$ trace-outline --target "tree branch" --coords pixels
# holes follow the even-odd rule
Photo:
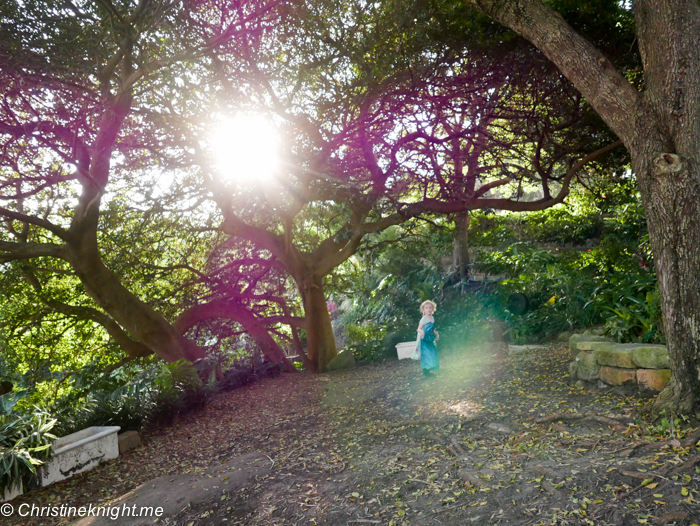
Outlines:
[[[40,257],[54,257],[67,260],[66,250],[64,246],[50,243],[17,243],[4,241],[0,241],[0,262],[6,262],[18,260],[25,260]]]
[[[39,226],[51,232],[64,241],[68,242],[72,240],[72,237],[68,231],[54,224],[49,221],[31,216],[4,208],[0,207],[0,215],[4,216],[11,219]]]
[[[228,318],[240,323],[255,342],[267,358],[276,363],[282,363],[288,371],[292,372],[295,370],[277,344],[259,319],[240,304],[232,302],[227,298],[193,306],[185,311],[174,321],[173,326],[177,331],[184,335],[191,327],[203,320],[213,318]]]
[[[531,42],[546,55],[577,88],[606,123],[628,146],[632,143],[636,108],[640,96],[636,89],[619,73],[605,56],[594,46],[571,28],[563,19],[560,14],[550,8],[542,0],[521,0],[504,2],[499,0],[468,0],[473,6],[499,22],[509,27]]]

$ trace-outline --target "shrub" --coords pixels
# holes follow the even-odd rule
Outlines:
[[[526,225],[524,238],[545,243],[580,245],[585,244],[589,239],[602,237],[604,224],[603,217],[599,212],[590,212],[582,214],[573,214],[568,208],[554,208],[539,212],[534,212],[527,215],[524,221]]]
[[[205,404],[208,398],[216,389],[216,380],[213,376],[206,386],[200,379],[194,366],[185,359],[172,363],[151,367],[141,371],[126,383],[111,389],[99,389],[89,392],[81,403],[76,403],[73,398],[63,400],[55,407],[55,414],[59,421],[58,430],[63,435],[95,425],[118,425],[124,430],[130,429],[139,430],[149,423],[157,421],[169,421],[179,412],[199,407]]]
[[[42,464],[51,457],[51,445],[56,438],[51,432],[56,422],[47,412],[36,408],[29,414],[19,414],[14,411],[14,407],[21,397],[22,393],[11,393],[0,396],[0,494],[12,489],[19,488],[23,483],[25,487],[36,474],[36,467]]]
[[[383,359],[383,340],[386,334],[386,328],[380,327],[377,323],[370,321],[366,321],[360,324],[352,324],[346,326],[346,335],[348,339],[348,347],[351,351],[355,359],[359,361],[377,361]]]
[[[569,252],[555,253],[538,249],[529,244],[515,244],[503,253],[481,254],[477,264],[488,272],[504,274],[509,278],[497,284],[498,303],[509,326],[509,334],[514,342],[525,342],[547,339],[565,330],[604,324],[608,333],[620,341],[663,342],[660,305],[655,274],[646,263],[643,243],[639,245],[621,243],[616,239],[605,238],[600,246],[584,252]],[[529,296],[531,311],[522,316],[513,315],[504,310],[508,296],[517,292]]]
[[[591,239],[603,236],[606,224],[602,214],[595,210],[589,210],[574,214],[569,208],[556,207],[539,212],[532,212],[527,214],[511,213],[486,214],[476,212],[472,214],[470,229],[470,243],[475,246],[487,246],[504,248],[518,242],[528,242],[547,243],[563,245],[583,245]]]
[[[633,341],[665,343],[662,327],[662,317],[659,293],[655,274],[649,273],[636,273],[613,277],[609,282],[599,287],[593,292],[590,305],[596,309],[607,314],[605,325],[606,333],[614,337],[620,342],[629,342]]]

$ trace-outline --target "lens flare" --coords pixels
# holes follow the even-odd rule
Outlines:
[[[253,114],[239,114],[232,118],[224,118],[215,128],[211,137],[211,142],[215,158],[216,169],[222,178],[244,184],[263,184],[270,181],[277,172],[279,167],[279,136],[274,126],[262,116]]]

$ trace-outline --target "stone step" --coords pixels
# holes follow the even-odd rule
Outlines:
[[[599,379],[610,385],[620,385],[633,382],[650,389],[662,390],[670,379],[670,362],[667,347],[662,345],[635,343],[622,344],[613,342],[610,338],[592,334],[574,334],[570,339],[570,349],[579,351],[574,362],[570,364],[569,372],[572,379],[578,379],[588,381]]]
[[[592,350],[591,344],[603,342],[604,343],[615,343],[612,338],[600,335],[588,334],[573,334],[569,339],[569,346],[572,351]]]
[[[612,385],[623,385],[629,383],[637,383],[637,373],[636,369],[630,369],[605,366],[601,366],[600,371],[600,379],[607,384]]]
[[[670,359],[667,347],[663,345],[637,345],[633,350],[633,360],[637,367],[648,369],[666,369],[670,368]]]
[[[667,385],[671,378],[671,369],[637,369],[637,381],[640,385],[649,389],[660,391]]]
[[[570,365],[570,374],[571,378],[589,381],[597,380],[600,378],[599,374],[601,366],[596,362],[594,354],[589,352],[581,351]]]

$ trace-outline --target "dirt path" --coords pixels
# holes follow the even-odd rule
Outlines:
[[[458,525],[585,524],[608,525],[671,524],[686,526],[700,523],[700,455],[696,422],[681,423],[671,429],[645,424],[640,420],[646,400],[625,389],[569,386],[566,375],[571,355],[565,344],[512,357],[486,343],[443,356],[440,377],[425,380],[414,361],[388,362],[333,375],[282,375],[217,397],[205,411],[187,417],[156,435],[145,435],[143,447],[89,473],[29,495],[23,502],[106,503],[152,478],[186,472],[201,473],[212,464],[254,451],[263,452],[273,464],[268,474],[231,493],[216,494],[158,522],[188,526],[228,524],[243,525]],[[10,524],[33,524],[16,519]]]

